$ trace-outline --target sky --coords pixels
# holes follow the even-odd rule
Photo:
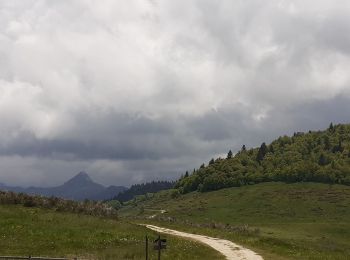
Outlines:
[[[191,171],[212,158],[223,157],[231,149],[234,153],[244,144],[248,147],[255,147],[283,135],[299,131],[326,129],[330,123],[349,123],[350,104],[350,2],[346,0],[217,0],[125,0],[0,0],[0,182],[12,185],[56,186],[62,183],[80,171],[86,171],[92,179],[105,185],[129,185],[146,181],[176,179],[187,170]]]

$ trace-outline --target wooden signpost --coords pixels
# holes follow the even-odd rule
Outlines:
[[[158,260],[160,260],[161,254],[161,250],[167,248],[167,240],[165,239],[161,239],[159,234],[158,239],[154,240],[153,249],[158,251]],[[146,260],[148,260],[148,238],[146,235]]]
[[[158,250],[158,260],[160,260],[161,252],[162,249],[166,249],[166,244],[167,240],[165,239],[161,239],[159,234],[158,239],[154,240],[154,250]]]

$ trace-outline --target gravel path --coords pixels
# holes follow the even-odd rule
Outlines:
[[[228,240],[221,239],[200,235],[182,232],[152,225],[143,225],[150,229],[160,233],[163,233],[177,236],[191,239],[205,244],[213,248],[218,251],[222,254],[229,260],[264,260],[261,256],[254,252],[248,249],[234,243]]]

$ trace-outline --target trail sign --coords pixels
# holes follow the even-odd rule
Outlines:
[[[166,239],[162,239],[158,238],[159,239],[154,240],[154,250],[159,250],[159,248],[162,249],[166,249],[167,245],[166,246],[167,241]]]
[[[159,234],[158,239],[154,240],[154,250],[157,250],[158,252],[158,260],[160,260],[161,256],[161,251],[162,249],[166,249],[166,244],[167,240],[165,239],[161,239]]]

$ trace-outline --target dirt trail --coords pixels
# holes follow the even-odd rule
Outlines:
[[[264,260],[261,256],[250,250],[234,243],[228,240],[225,240],[206,236],[188,233],[178,231],[160,227],[152,225],[143,225],[150,229],[160,233],[164,233],[177,236],[191,239],[205,244],[213,248],[218,251],[222,254],[229,260]]]
[[[143,209],[146,211],[150,211],[157,212],[161,214],[167,213],[166,212],[166,210],[160,209]],[[149,219],[151,219],[155,218],[158,214],[155,214],[148,216]]]

